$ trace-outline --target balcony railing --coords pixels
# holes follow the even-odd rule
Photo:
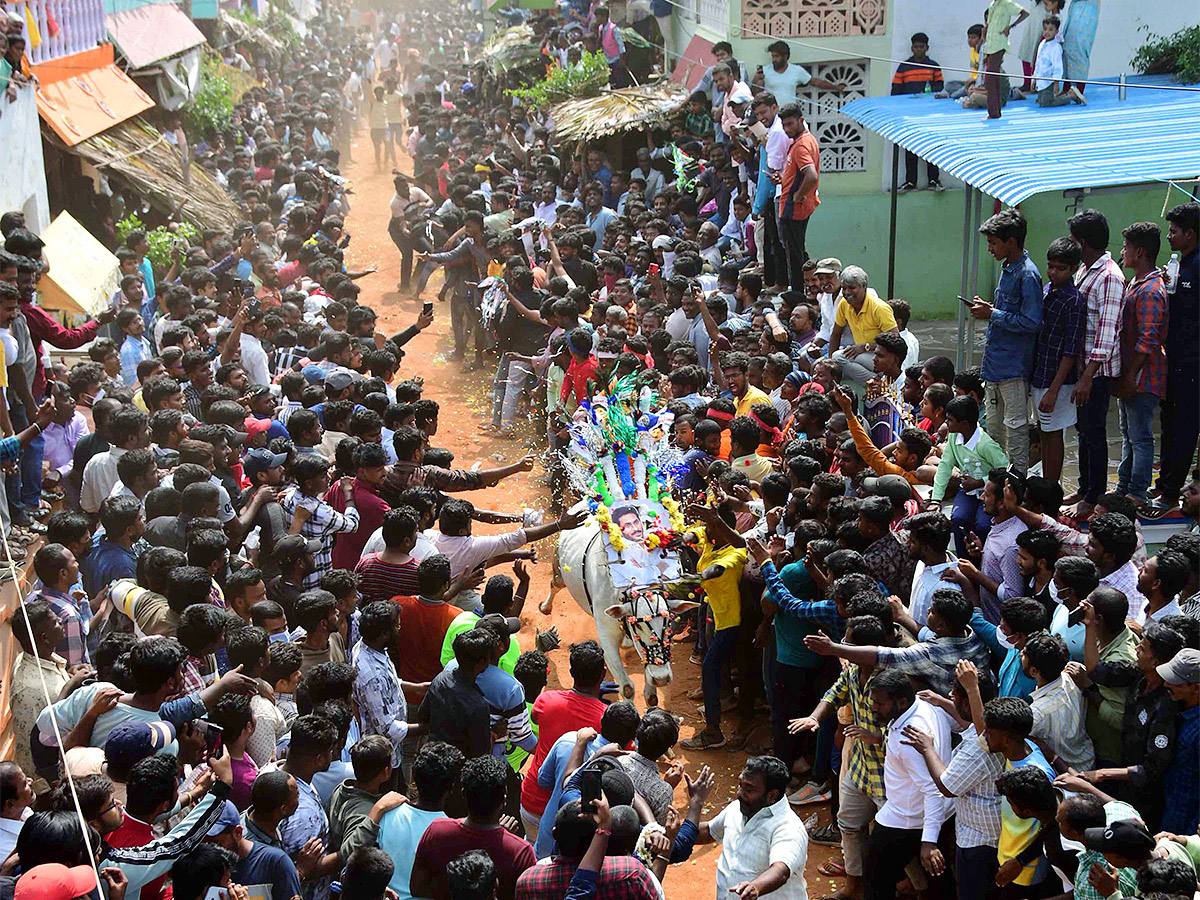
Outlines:
[[[27,51],[32,63],[36,65],[91,49],[108,40],[105,22],[103,0],[22,0],[22,2],[10,3],[8,8],[24,16],[27,7],[37,25],[41,40],[37,47],[33,47],[26,28]]]

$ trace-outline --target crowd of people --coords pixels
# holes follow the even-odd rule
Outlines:
[[[709,891],[669,868],[717,842],[716,895],[806,900],[809,842],[841,848],[819,871],[840,883],[830,900],[889,900],[896,896],[1183,900],[1197,891],[1200,844],[1200,479],[1192,467],[1197,441],[1197,203],[1167,210],[1168,266],[1159,222],[1129,223],[1117,245],[1101,212],[1081,211],[1046,249],[1028,250],[1022,213],[1004,209],[980,229],[1002,272],[992,298],[964,301],[988,330],[981,369],[921,353],[906,300],[880,298],[861,266],[808,253],[819,246],[820,148],[795,97],[813,79],[779,41],[751,79],[726,42],[683,110],[619,166],[599,147],[558,147],[547,111],[515,105],[481,69],[457,64],[448,50],[478,40],[470,17],[425,6],[390,15],[330,9],[311,25],[323,60],[261,68],[227,132],[192,141],[198,159],[240,204],[246,223],[181,242],[169,271],[154,270],[145,232],[131,232],[116,251],[122,278],[110,310],[68,329],[36,305],[44,247],[16,212],[0,216],[0,321],[7,404],[0,404],[5,579],[28,557],[33,584],[9,623],[21,652],[8,684],[15,758],[0,765],[0,890],[22,900],[208,899],[661,900],[667,892]],[[549,688],[558,633],[525,609],[537,542],[588,521],[562,470],[573,417],[627,376],[655,390],[654,411],[670,413],[674,489],[689,517],[681,561],[702,602],[670,623],[701,684],[643,712],[616,692],[597,641],[571,643]],[[535,450],[504,466],[463,468],[438,441],[440,407],[403,363],[406,344],[432,322],[448,306],[454,359],[494,370],[491,433]],[[388,232],[401,256],[401,293],[427,301],[413,324],[387,337],[347,258],[350,188],[339,167],[360,113],[379,164],[398,162]],[[548,66],[599,47],[619,80],[624,43],[605,6],[575,2],[532,18]],[[482,508],[470,493],[532,470],[542,460],[559,513]],[[733,800],[715,810],[714,750],[742,754]],[[1123,451],[1111,490],[1105,424],[1116,397]],[[932,80],[920,34],[897,91]],[[1139,522],[1169,515],[1178,533],[1148,551]],[[1078,440],[1078,491],[1063,494],[1070,438]],[[702,702],[702,724],[680,741],[684,701]],[[51,352],[84,347],[88,358],[68,369]],[[800,816],[827,804],[828,823],[807,829]]]

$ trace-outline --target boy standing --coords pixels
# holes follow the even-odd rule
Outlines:
[[[1036,339],[1034,366],[1030,381],[1032,400],[1036,406],[1041,436],[1040,440],[1043,477],[1057,482],[1061,477],[1064,454],[1063,430],[1077,423],[1077,409],[1072,398],[1076,376],[1076,363],[1082,351],[1086,324],[1086,307],[1072,276],[1081,262],[1081,247],[1072,237],[1060,237],[1052,242],[1047,251],[1047,279],[1043,301],[1043,323]]]
[[[985,84],[987,100],[988,119],[998,119],[1001,115],[1001,87],[1008,82],[1003,76],[1003,58],[1009,47],[1009,35],[1012,28],[1028,18],[1029,12],[1014,0],[991,0],[985,15],[984,37],[981,50],[985,69]]]
[[[911,38],[912,55],[904,62],[899,64],[892,80],[891,95],[921,94],[930,91],[937,93],[944,90],[944,78],[939,64],[928,56],[929,38],[924,32],[916,32]],[[906,150],[906,177],[899,191],[910,191],[917,189],[917,155]],[[936,191],[943,190],[939,178],[939,170],[933,163],[927,161],[928,187]]]
[[[144,337],[145,323],[141,314],[134,307],[126,307],[119,312],[116,321],[117,326],[125,336],[120,350],[121,370],[121,379],[126,386],[134,386],[137,382],[137,367],[139,362],[150,358],[153,354],[148,340]]]
[[[970,313],[977,319],[989,321],[982,367],[982,376],[986,384],[985,397],[987,430],[1005,449],[1014,467],[1023,474],[1028,470],[1028,408],[1029,378],[1032,370],[1035,339],[1043,321],[1041,276],[1024,247],[1027,223],[1022,213],[1015,209],[1007,209],[989,218],[978,230],[986,237],[989,253],[1002,264],[1002,272],[991,304],[976,295]]]
[[[1119,422],[1122,435],[1122,455],[1118,470],[1117,492],[1131,497],[1140,504],[1148,500],[1155,450],[1152,430],[1154,413],[1166,390],[1166,358],[1163,346],[1167,323],[1167,297],[1162,277],[1156,265],[1161,239],[1159,225],[1149,222],[1136,222],[1123,231],[1122,265],[1132,270],[1133,277],[1126,285],[1121,328],[1121,378],[1114,383],[1113,392],[1119,398]]]

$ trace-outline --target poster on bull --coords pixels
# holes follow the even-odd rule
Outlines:
[[[658,535],[671,527],[667,510],[659,503],[646,500],[622,500],[615,503],[610,513],[613,529],[601,528],[613,586],[619,590],[630,587],[670,583],[679,580],[681,575],[678,553],[672,550],[665,550],[660,546]]]

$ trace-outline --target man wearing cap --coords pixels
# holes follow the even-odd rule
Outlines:
[[[1103,827],[1086,828],[1083,833],[1083,844],[1089,850],[1102,854],[1108,865],[1120,870],[1131,869],[1135,871],[1153,858],[1177,859],[1185,863],[1194,874],[1197,866],[1191,853],[1200,851],[1195,835],[1181,836],[1176,840],[1174,834],[1157,841],[1143,822],[1135,819],[1124,819],[1112,822]],[[1119,889],[1117,872],[1104,866],[1095,866],[1092,870],[1092,880],[1100,895],[1111,900],[1122,898],[1124,893]]]
[[[290,524],[277,499],[279,488],[283,481],[287,454],[277,454],[263,448],[250,450],[242,461],[243,471],[251,485],[240,499],[243,509],[261,495],[257,514],[251,526],[257,525],[259,529],[259,542],[258,563],[268,580],[279,574],[280,564],[274,552],[277,542],[287,534]]]
[[[1156,670],[1179,709],[1176,721],[1176,743],[1174,755],[1166,770],[1164,781],[1166,802],[1161,824],[1163,830],[1182,835],[1194,835],[1200,822],[1200,650],[1186,648],[1177,653],[1171,661],[1157,666]]]
[[[205,842],[215,844],[234,854],[238,861],[231,869],[231,880],[245,888],[251,900],[294,900],[302,895],[300,880],[295,864],[287,854],[277,846],[249,839],[240,814],[230,800],[223,803],[220,817],[207,831]]]

